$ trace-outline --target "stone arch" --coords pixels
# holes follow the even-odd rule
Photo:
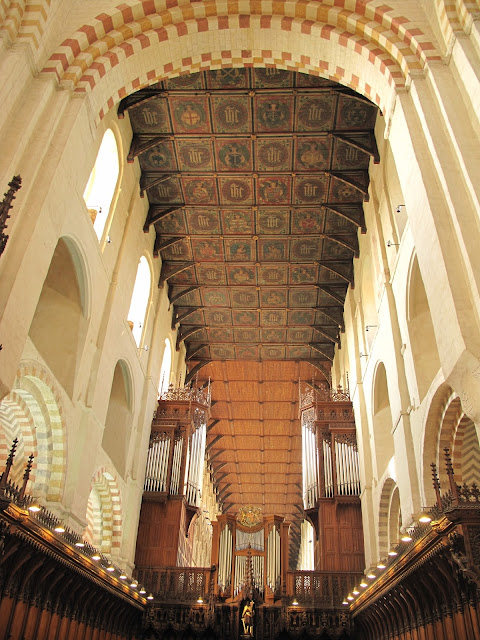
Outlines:
[[[91,489],[88,501],[86,514],[87,526],[84,536],[87,541],[104,553],[114,554],[119,553],[122,535],[122,513],[121,496],[117,480],[106,468],[102,466],[92,478]]]
[[[462,410],[460,399],[454,392],[449,398],[445,408],[439,428],[438,450],[437,454],[440,483],[443,491],[448,490],[448,477],[445,470],[444,449],[448,447],[451,453],[456,484],[475,482],[479,485],[480,477],[480,447],[474,423]]]
[[[448,47],[457,32],[462,31],[469,34],[473,17],[473,14],[478,14],[479,8],[479,4],[474,0],[435,0],[436,9],[436,13],[438,17],[439,25],[445,40]]]
[[[71,397],[72,396],[77,372],[83,349],[88,325],[87,314],[88,289],[83,260],[72,238],[61,237],[57,242],[30,327],[29,335],[39,353],[57,380]]]
[[[433,504],[435,500],[435,495],[432,483],[431,469],[430,465],[433,461],[437,466],[437,470],[443,463],[443,456],[439,457],[440,448],[439,441],[439,432],[446,409],[450,404],[452,398],[456,395],[450,387],[446,384],[442,384],[438,388],[433,396],[429,406],[425,423],[423,439],[423,451],[422,455],[423,467],[423,481],[424,503],[425,506]]]
[[[480,483],[480,446],[475,426],[472,420],[463,412],[460,399],[452,389],[446,385],[442,385],[437,391],[430,406],[425,428],[423,458],[426,505],[434,504],[435,497],[432,484],[430,462],[436,462],[442,492],[449,491],[449,483],[445,465],[444,449],[448,448],[451,453],[456,484],[460,484],[473,482]]]
[[[123,360],[119,360],[114,369],[102,443],[102,447],[110,458],[120,476],[124,477],[126,472],[126,464],[132,424],[132,390],[131,375],[127,363]]]
[[[407,288],[407,323],[419,397],[419,403],[423,400],[432,383],[432,382],[440,367],[440,360],[428,301],[417,257],[414,253],[410,264]]]
[[[373,431],[375,450],[375,455],[377,470],[377,479],[380,479],[386,470],[390,461],[394,454],[394,443],[392,433],[393,426],[391,413],[386,370],[383,362],[379,362],[376,368],[374,377],[372,406],[373,410],[372,413]]]
[[[395,481],[389,476],[384,483],[380,495],[378,521],[378,546],[380,558],[383,558],[388,552],[390,548],[398,542],[398,536],[401,520],[400,498],[398,486]]]
[[[54,382],[50,375],[38,364],[25,362],[21,364],[11,391],[0,403],[0,459],[4,460],[15,436],[19,441],[12,474],[13,482],[20,482],[27,458],[32,452],[35,457],[27,492],[34,493],[38,497],[54,502],[61,501],[66,471],[66,433],[64,424],[62,403]]]
[[[64,41],[46,63],[43,72],[55,74],[61,84],[80,93],[91,92],[96,85],[102,86],[96,101],[101,116],[124,96],[163,77],[224,66],[275,66],[313,73],[339,81],[379,104],[384,111],[389,106],[393,86],[404,86],[409,73],[421,69],[430,61],[440,59],[435,46],[416,24],[381,2],[355,3],[353,11],[348,0],[327,0],[321,3],[311,0],[305,2],[267,6],[259,0],[251,0],[249,12],[245,16],[240,5],[226,5],[215,0],[186,5],[145,0],[132,6],[123,6],[97,16]],[[228,31],[229,50],[212,51],[211,31]],[[329,61],[339,59],[335,53],[340,47],[349,51],[342,59],[349,67],[344,69]],[[245,49],[245,29],[249,30],[251,42],[262,42],[262,49]],[[172,59],[171,50],[196,51],[195,56]],[[151,68],[151,60],[167,60],[166,64]],[[125,61],[135,54],[137,65],[126,65]],[[102,80],[107,74],[109,78],[108,88]],[[130,76],[135,66],[138,74],[136,78]],[[115,92],[107,96],[111,86]],[[280,40],[283,49],[277,49]]]

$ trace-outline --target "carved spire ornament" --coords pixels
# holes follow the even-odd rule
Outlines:
[[[4,198],[0,204],[0,255],[2,254],[6,246],[9,236],[5,232],[7,221],[11,216],[7,213],[12,207],[12,202],[15,198],[15,193],[21,188],[21,176],[13,176],[12,181],[8,183],[9,189],[4,195]]]

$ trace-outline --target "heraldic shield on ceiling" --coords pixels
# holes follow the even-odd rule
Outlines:
[[[159,285],[168,284],[169,298],[174,307],[174,324],[179,324],[178,341],[185,341],[190,370],[213,360],[301,360],[310,362],[327,375],[343,323],[343,306],[348,285],[353,283],[353,258],[358,255],[358,232],[366,232],[362,202],[368,198],[368,169],[371,158],[379,160],[373,131],[378,108],[354,92],[329,80],[285,70],[283,69],[224,69],[179,76],[138,91],[121,102],[118,116],[128,113],[134,134],[127,160],[138,158],[141,167],[140,190],[149,203],[144,230],[154,227],[156,234],[154,253],[163,260]]]

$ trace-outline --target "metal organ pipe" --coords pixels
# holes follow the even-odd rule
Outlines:
[[[160,439],[153,442],[148,451],[144,491],[157,491],[161,492],[166,491],[166,481],[168,469],[168,456],[170,448],[170,439],[166,434],[162,434]]]
[[[224,590],[230,585],[231,581],[232,546],[233,542],[232,534],[229,528],[225,526],[221,533],[220,538],[219,561],[218,583],[221,589]]]
[[[172,467],[172,473],[170,490],[170,494],[174,495],[178,494],[179,488],[180,472],[181,460],[183,445],[183,438],[179,438],[175,440],[173,460]]]

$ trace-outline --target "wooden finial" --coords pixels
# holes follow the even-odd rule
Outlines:
[[[7,213],[12,207],[12,202],[15,198],[15,194],[21,187],[21,176],[14,176],[8,186],[11,188],[4,194],[4,198],[0,204],[0,255],[2,254],[6,246],[9,236],[3,232],[5,231],[7,225],[7,221],[11,216]]]
[[[28,459],[23,477],[23,482],[19,495],[19,500],[23,500],[25,495],[26,489],[27,484],[29,479],[32,468],[34,458],[33,454],[31,454]]]
[[[1,477],[0,482],[0,487],[1,489],[5,488],[15,455],[16,449],[18,444],[18,440],[16,437],[13,441],[6,464],[5,470]]]
[[[453,464],[452,463],[450,451],[448,447],[444,447],[444,451],[446,466],[446,472],[448,476],[451,491],[453,496],[455,500],[458,500],[458,488],[455,481],[454,476]]]
[[[432,475],[433,485],[435,492],[436,496],[437,506],[438,506],[440,510],[442,507],[440,491],[440,484],[437,472],[436,464],[435,463],[431,463]]]

